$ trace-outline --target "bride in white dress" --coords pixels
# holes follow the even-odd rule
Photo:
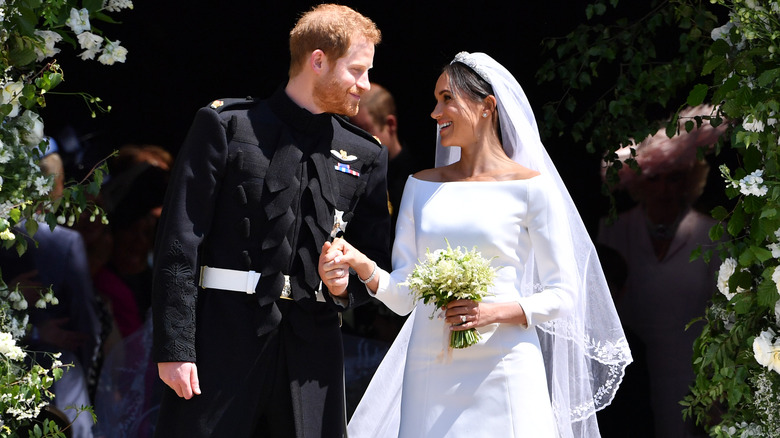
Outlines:
[[[435,86],[436,105],[431,115],[438,123],[437,167],[409,176],[401,203],[393,252],[393,273],[387,273],[343,239],[324,244],[319,271],[325,285],[335,294],[347,286],[350,267],[376,298],[401,315],[413,312],[374,377],[349,424],[350,438],[409,437],[599,437],[595,412],[610,403],[631,357],[592,243],[559,176],[540,141],[532,111],[519,84],[506,69],[484,53],[461,53],[444,69]],[[458,300],[439,310],[415,301],[404,281],[427,250],[445,248],[447,244],[477,249],[499,269],[490,296],[480,302]],[[448,349],[449,331],[476,328],[483,337],[478,344],[462,349]]]

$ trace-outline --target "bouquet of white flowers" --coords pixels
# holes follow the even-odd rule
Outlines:
[[[490,264],[490,260],[485,258],[474,248],[470,251],[463,251],[460,246],[453,249],[447,240],[447,248],[426,253],[426,260],[419,262],[404,284],[408,285],[415,297],[427,304],[432,302],[437,308],[442,308],[452,301],[463,299],[478,301],[489,294],[488,289],[494,282],[496,271]],[[450,348],[465,348],[478,342],[482,338],[475,328],[451,332],[450,341]]]

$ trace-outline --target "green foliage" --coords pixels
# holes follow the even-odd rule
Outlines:
[[[732,148],[739,157],[736,168],[719,167],[730,206],[718,206],[710,213],[719,222],[708,233],[717,244],[717,254],[722,262],[717,283],[719,291],[701,319],[706,323],[693,347],[696,380],[683,403],[685,416],[706,427],[712,437],[780,437],[780,291],[780,160],[780,124],[776,123],[780,112],[780,5],[777,0],[712,0],[708,3],[692,0],[651,0],[644,15],[625,19],[617,1],[598,0],[586,7],[587,22],[562,39],[545,42],[551,58],[538,73],[539,82],[554,81],[563,85],[561,98],[544,106],[546,138],[566,137],[602,155],[607,165],[605,195],[619,180],[616,172],[622,167],[615,150],[658,130],[653,123],[656,114],[675,113],[666,125],[669,137],[683,127],[689,131],[702,122],[699,118],[677,122],[681,107],[709,102],[716,103],[717,112],[706,118],[714,127],[728,122],[726,142],[718,145]],[[691,257],[705,256],[699,248]],[[674,40],[673,47],[661,45]]]
[[[20,256],[27,250],[28,241],[22,234],[34,236],[42,222],[52,228],[65,224],[72,225],[77,217],[84,215],[93,220],[107,221],[104,212],[89,202],[99,190],[105,171],[105,164],[98,165],[84,181],[68,181],[61,197],[51,200],[50,193],[53,186],[53,177],[43,175],[38,164],[47,149],[43,121],[38,113],[63,79],[63,72],[53,57],[61,50],[55,46],[62,41],[84,50],[78,56],[85,60],[94,59],[108,65],[125,60],[126,51],[119,43],[103,37],[102,32],[90,24],[90,19],[114,22],[104,11],[114,12],[133,5],[129,0],[5,0],[0,3],[0,145],[0,243],[6,249],[14,248]],[[23,348],[23,341],[29,328],[28,303],[37,307],[58,304],[50,288],[34,292],[20,290],[18,285],[9,286],[0,278],[0,437],[65,437],[63,431],[52,421],[39,418],[41,411],[52,400],[51,385],[62,376],[62,363],[53,355],[53,365],[47,368],[35,362],[35,357]],[[84,98],[94,117],[95,111],[105,111],[99,99],[84,93],[76,93]],[[90,407],[81,407],[79,412],[92,412]]]
[[[711,29],[716,25],[716,18],[707,7],[697,2],[690,4],[681,1],[651,0],[640,17],[623,17],[617,1],[598,0],[588,6],[587,21],[563,38],[545,40],[544,46],[551,56],[537,72],[538,83],[554,82],[562,85],[560,98],[544,104],[543,111],[542,136],[547,139],[569,141],[584,145],[588,151],[602,153],[607,164],[604,193],[611,197],[611,189],[617,182],[620,165],[615,152],[619,147],[640,141],[658,130],[657,122],[648,119],[649,115],[676,113],[682,106],[680,96],[689,91],[699,77],[700,70],[694,66],[702,65]],[[697,87],[688,98],[693,101],[702,99],[707,88]],[[679,38],[667,37],[676,34]]]

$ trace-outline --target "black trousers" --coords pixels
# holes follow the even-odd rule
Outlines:
[[[167,386],[163,395],[155,436],[160,438],[185,437],[341,438],[344,434],[343,393],[343,350],[337,318],[326,312],[320,315],[304,313],[293,301],[279,301],[283,316],[281,325],[262,336],[248,336],[242,331],[244,339],[214,338],[208,336],[198,350],[198,368],[202,393],[189,400],[181,399]],[[310,338],[300,336],[300,318],[314,319],[315,329]]]

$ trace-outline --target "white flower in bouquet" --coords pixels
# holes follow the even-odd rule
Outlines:
[[[90,59],[94,59],[97,53],[99,53],[102,47],[103,37],[99,36],[87,31],[86,31],[76,36],[80,46],[85,51],[78,55],[83,60]]]
[[[729,34],[735,23],[729,22],[724,25],[713,29],[711,32],[711,39],[716,40],[722,39],[729,44],[731,44],[729,37]]]
[[[0,332],[0,353],[6,357],[12,360],[18,361],[24,359],[25,354],[21,348],[16,345],[16,342],[11,333]]]
[[[109,41],[103,50],[103,54],[98,58],[98,61],[105,65],[112,65],[116,62],[124,63],[126,59],[127,49],[119,45],[120,41],[111,42]]]
[[[485,258],[474,248],[470,251],[463,251],[460,246],[453,249],[447,240],[447,249],[437,249],[432,253],[427,250],[425,260],[418,263],[404,284],[408,286],[416,298],[427,304],[432,303],[438,310],[453,301],[462,299],[480,301],[486,296],[490,295],[488,290],[493,284],[497,270],[490,265],[490,260]],[[479,334],[474,328],[462,331],[451,331],[450,346],[454,348],[465,348],[478,342],[480,338]]]
[[[83,59],[94,59],[100,53],[107,38],[100,29],[91,26],[90,17],[109,23],[115,23],[106,13],[133,7],[130,0],[114,0],[83,2],[74,0],[42,1],[0,0],[0,91],[0,219],[0,240],[5,248],[24,252],[27,239],[16,239],[20,224],[42,219],[52,226],[57,222],[55,214],[63,218],[62,224],[74,220],[77,209],[93,208],[93,219],[100,210],[90,206],[86,196],[91,190],[86,183],[73,185],[66,188],[70,200],[76,202],[77,206],[69,206],[67,201],[59,205],[61,212],[49,211],[53,204],[49,197],[53,179],[44,177],[38,164],[45,146],[43,121],[37,112],[45,105],[46,95],[64,80],[60,65],[47,59],[61,52],[57,44],[78,42],[84,52],[79,56]],[[49,403],[52,396],[48,388],[62,375],[62,364],[57,359],[44,369],[20,344],[29,329],[28,300],[16,287],[10,288],[0,277],[0,437],[17,437],[16,431],[34,425],[42,407]],[[107,51],[105,61],[111,63],[124,62],[128,52],[117,41]],[[58,299],[49,292],[31,300],[29,305],[41,308],[48,304],[57,305]],[[100,99],[84,93],[75,93],[83,98],[94,114],[94,110],[108,111],[99,104]],[[94,174],[98,187],[105,171],[102,166]],[[55,425],[44,436],[61,436]],[[100,212],[101,222],[106,223],[105,215]],[[77,409],[90,411],[89,406]]]
[[[780,266],[776,266],[774,270],[772,275],[772,279],[775,283],[779,293],[780,291]]]
[[[60,52],[60,49],[55,47],[56,43],[62,41],[62,36],[56,32],[48,30],[36,30],[34,34],[43,39],[44,44],[43,48],[35,47],[35,51],[37,55],[37,61],[39,62]]]
[[[769,243],[771,244],[767,245],[767,249],[772,253],[772,257],[775,258],[780,258],[780,244],[776,243]]]
[[[756,117],[752,115],[748,117],[743,121],[742,125],[745,130],[752,132],[762,132],[765,128],[765,123],[761,120],[756,118]]]
[[[0,233],[0,240],[7,240],[5,241],[15,240],[15,236],[11,230],[7,228],[1,232]]]
[[[24,84],[20,81],[11,81],[5,83],[2,87],[1,98],[0,102],[4,105],[9,104],[13,107],[7,117],[11,118],[17,116],[19,112],[19,100]]]
[[[718,272],[718,276],[717,285],[719,291],[729,300],[731,300],[735,294],[730,292],[728,283],[730,278],[734,273],[736,269],[736,260],[729,257],[722,263]]]
[[[775,332],[771,329],[767,329],[754,339],[753,344],[754,358],[759,364],[775,372],[780,373],[780,341],[775,341]]]
[[[50,177],[42,176],[38,176],[35,181],[35,189],[38,195],[42,197],[48,195],[53,185],[53,179]]]
[[[0,164],[4,164],[9,162],[14,156],[12,151],[1,141],[0,142]]]
[[[133,4],[131,0],[104,0],[103,4],[103,8],[107,11],[113,12],[117,12],[124,8],[133,9]]]
[[[16,125],[19,130],[19,137],[27,147],[38,147],[43,140],[44,136],[44,125],[42,120],[36,112],[30,110],[26,110],[16,120]]]
[[[746,196],[751,195],[759,197],[766,195],[769,189],[763,183],[763,170],[758,169],[746,176],[739,181],[738,185],[741,193]]]
[[[775,305],[774,307],[775,321],[777,326],[780,327],[780,300],[778,300]],[[780,287],[777,288],[780,289]]]
[[[67,26],[70,27],[73,32],[78,35],[85,31],[87,31],[91,29],[89,18],[89,11],[85,8],[78,10],[76,8],[72,8],[70,12],[70,16],[66,23]]]

